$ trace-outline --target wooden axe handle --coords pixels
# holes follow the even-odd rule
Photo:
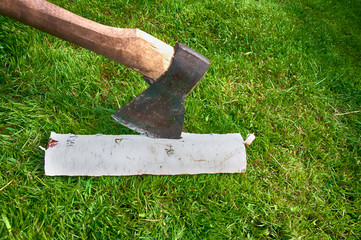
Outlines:
[[[159,78],[169,67],[174,53],[173,47],[138,29],[132,29],[118,28],[106,26],[81,17],[55,5],[44,0],[0,0],[0,13],[15,19],[21,22],[70,42],[78,45],[102,55],[131,68],[154,80]]]

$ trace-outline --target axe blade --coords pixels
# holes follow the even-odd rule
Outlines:
[[[184,116],[184,102],[185,98],[192,90],[202,78],[206,72],[210,64],[207,58],[182,44],[177,43],[175,47],[175,53],[171,64],[168,70],[154,83],[147,89],[130,102],[116,112],[112,117],[121,124],[140,133],[151,137],[177,139],[181,138],[181,133],[183,128]]]

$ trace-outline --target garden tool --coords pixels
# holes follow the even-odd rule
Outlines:
[[[183,44],[177,43],[174,48],[152,36],[138,29],[117,28],[103,25],[81,17],[44,0],[0,0],[0,13],[55,36],[95,52],[131,68],[143,74],[150,87],[112,115],[115,120],[129,128],[151,137],[180,139],[184,120],[184,100],[205,74],[210,64],[208,59]]]

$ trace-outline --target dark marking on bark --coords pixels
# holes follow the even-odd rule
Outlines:
[[[55,139],[50,138],[47,146],[47,149],[54,147],[58,144],[58,141],[54,140]]]

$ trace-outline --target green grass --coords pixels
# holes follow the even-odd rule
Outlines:
[[[243,136],[254,131],[258,139],[247,149],[248,165],[246,173],[187,176],[75,177],[44,177],[43,153],[38,146],[46,146],[50,132],[84,134],[135,134],[114,121],[109,115],[145,89],[147,85],[139,74],[109,60],[0,15],[0,239],[196,239],[361,239],[361,233],[361,19],[361,2],[356,0],[340,1],[307,0],[287,1],[274,0],[214,1],[104,1],[86,0],[66,1],[54,0],[53,2],[69,10],[98,22],[117,27],[139,28],[172,45],[181,42],[210,58],[211,66],[203,80],[187,98],[184,131],[199,133],[219,133],[240,132]]]

